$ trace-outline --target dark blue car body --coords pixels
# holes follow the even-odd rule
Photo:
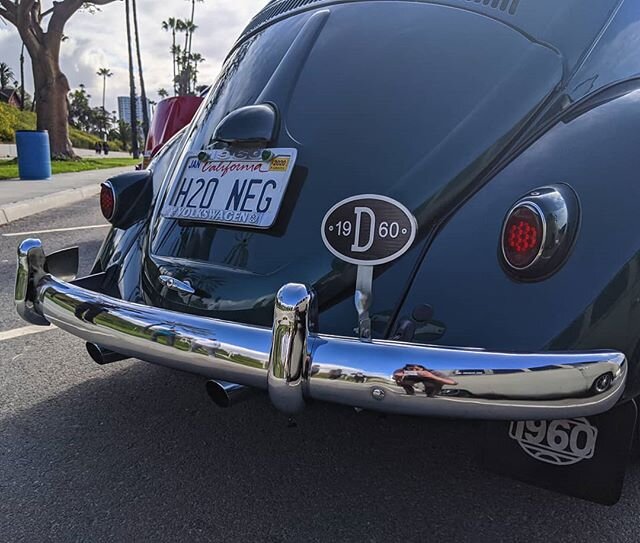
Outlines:
[[[640,20],[640,7],[631,1],[601,0],[585,9],[582,1],[453,0],[414,2],[390,1],[273,1],[250,24],[232,50],[203,110],[183,137],[192,141],[232,111],[261,99],[276,105],[281,121],[276,146],[298,148],[298,162],[276,226],[267,231],[188,224],[162,218],[158,212],[170,184],[170,176],[154,172],[155,205],[146,218],[126,231],[113,230],[103,248],[94,271],[109,270],[109,289],[122,298],[179,311],[270,327],[277,288],[292,280],[314,286],[320,306],[320,332],[353,335],[355,266],[341,262],[324,248],[320,235],[322,217],[332,204],[354,194],[372,192],[395,198],[414,212],[419,222],[418,240],[403,258],[376,270],[372,313],[374,338],[390,338],[418,304],[430,304],[435,312],[432,322],[417,329],[413,342],[520,351],[612,348],[626,353],[631,368],[629,395],[637,393],[640,281],[638,258],[640,231],[637,136],[640,126],[640,48],[636,33]],[[559,183],[571,186],[580,201],[580,230],[566,262],[549,276],[537,281],[521,281],[504,271],[497,248],[506,213],[519,198],[538,187]],[[158,277],[164,273],[192,282],[202,294],[185,300],[176,293],[160,292]],[[178,142],[163,155],[168,163],[180,155]]]

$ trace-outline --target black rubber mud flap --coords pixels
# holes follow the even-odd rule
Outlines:
[[[482,454],[483,466],[494,472],[536,486],[571,496],[606,505],[614,505],[620,498],[636,425],[637,407],[634,401],[629,401],[604,414],[593,417],[550,421],[487,422]]]

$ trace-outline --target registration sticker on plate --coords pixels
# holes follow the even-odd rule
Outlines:
[[[181,173],[162,209],[162,216],[166,218],[261,228],[269,228],[274,224],[288,185],[297,156],[297,149],[230,149],[206,151],[196,156],[191,156],[186,160]]]

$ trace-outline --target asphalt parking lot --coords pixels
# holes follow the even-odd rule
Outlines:
[[[12,308],[15,247],[24,236],[11,234],[103,224],[96,202],[87,201],[0,227],[0,541],[385,541],[637,541],[640,530],[640,465],[630,466],[621,503],[608,508],[540,490],[482,471],[476,446],[483,428],[470,423],[381,416],[315,403],[299,419],[293,429],[261,394],[229,410],[219,410],[206,397],[204,379],[131,360],[100,368],[88,358],[81,341],[54,329],[30,334]],[[86,273],[107,229],[95,228],[38,234],[49,252],[74,244],[80,245],[82,272]]]

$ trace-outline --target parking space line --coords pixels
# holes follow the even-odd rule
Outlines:
[[[25,336],[32,335],[49,331],[56,329],[55,326],[28,326],[24,327],[6,331],[4,332],[0,332],[0,342],[6,341],[17,338]]]
[[[2,237],[15,237],[33,235],[53,233],[67,232],[81,230],[88,230],[93,229],[108,228],[112,226],[109,224],[105,224],[103,225],[98,225],[84,226],[64,228],[52,229],[36,231],[24,232],[2,234]]]

